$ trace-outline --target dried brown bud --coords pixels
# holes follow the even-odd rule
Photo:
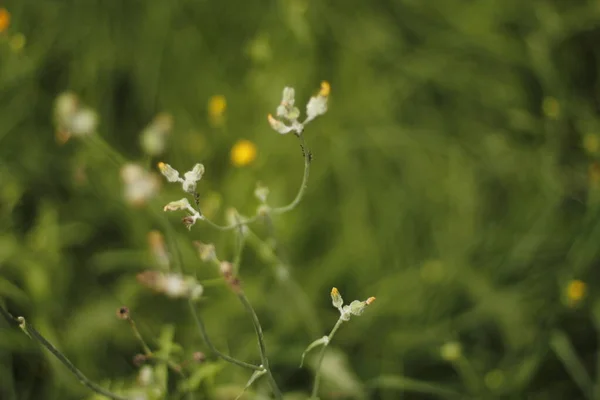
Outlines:
[[[136,278],[137,278],[138,282],[145,286],[149,288],[155,288],[157,285],[162,276],[159,272],[150,270],[145,271],[137,274]]]
[[[224,261],[222,261],[219,266],[220,272],[224,278],[228,279],[232,277],[233,275],[233,266],[230,262]]]
[[[232,291],[236,293],[240,293],[242,289],[241,286],[241,282],[238,278],[230,277],[226,280]]]
[[[190,230],[191,230],[191,228],[195,223],[197,219],[193,216],[190,215],[182,218],[182,222],[187,229]]]
[[[133,364],[137,367],[139,367],[144,364],[147,360],[147,356],[146,356],[143,354],[136,354],[133,359]]]
[[[206,358],[205,354],[201,352],[194,352],[192,357],[195,362],[200,363],[204,362]]]
[[[208,262],[213,261],[217,261],[215,246],[212,244],[205,244],[200,241],[196,241],[193,243],[196,248],[198,252],[198,254],[202,261]]]
[[[117,317],[120,319],[124,320],[128,320],[130,317],[130,312],[128,308],[128,307],[123,306],[117,309]]]

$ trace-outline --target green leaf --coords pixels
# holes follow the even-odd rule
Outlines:
[[[259,371],[254,371],[253,373],[246,384],[243,390],[235,399],[235,400],[239,400],[241,397],[246,391],[255,381],[266,373],[266,369],[265,371],[264,369]]]
[[[301,362],[299,367],[302,368],[306,354],[316,347],[327,344],[329,340],[327,336],[323,336],[323,337],[312,342],[305,350],[302,354],[301,358]]]

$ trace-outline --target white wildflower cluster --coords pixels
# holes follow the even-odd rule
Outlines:
[[[57,97],[54,104],[54,116],[57,132],[57,137],[60,141],[65,142],[72,136],[86,136],[94,133],[98,124],[98,117],[95,111],[88,107],[81,105],[77,95],[71,92],[65,92]]]
[[[199,163],[195,165],[192,169],[184,173],[182,178],[178,171],[168,164],[160,162],[158,166],[161,172],[169,182],[176,183],[181,183],[184,192],[197,196],[196,189],[198,180],[201,180],[205,170],[203,165]],[[204,218],[200,212],[192,207],[187,198],[183,198],[177,201],[173,201],[164,206],[164,211],[177,211],[182,210],[190,212],[187,216],[181,219],[185,226],[189,229],[199,220]]]
[[[331,292],[332,305],[339,310],[340,314],[340,318],[345,321],[349,321],[352,315],[359,316],[363,313],[366,307],[371,304],[375,301],[375,297],[370,297],[364,301],[354,300],[348,305],[343,305],[344,301],[338,289],[334,287]]]
[[[181,177],[179,172],[168,164],[160,162],[158,166],[161,172],[166,178],[170,182],[177,182],[181,183],[184,191],[190,194],[194,194],[196,190],[197,181],[201,180],[205,170],[203,165],[199,163],[194,166],[191,170],[184,173],[183,178]]]
[[[127,202],[135,206],[143,205],[157,193],[160,187],[160,182],[156,175],[146,170],[139,165],[131,163],[128,163],[121,168],[121,178],[124,184],[124,196]]]
[[[295,105],[295,92],[294,88],[288,87],[284,88],[281,102],[276,111],[276,115],[278,119],[269,114],[268,119],[269,123],[274,130],[281,134],[286,134],[293,131],[297,136],[303,132],[305,125],[317,117],[324,114],[327,110],[327,106],[330,89],[330,84],[324,80],[321,84],[321,88],[317,95],[311,97],[306,107],[306,118],[303,122],[299,122],[300,110]]]
[[[143,285],[156,292],[164,294],[169,297],[174,298],[189,298],[196,301],[203,293],[203,287],[194,277],[173,273],[164,273],[151,270],[147,270],[137,275],[137,280]]]

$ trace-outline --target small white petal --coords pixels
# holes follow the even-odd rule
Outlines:
[[[187,181],[191,181],[196,182],[200,180],[201,180],[205,170],[204,165],[199,163],[194,166],[192,170],[189,171],[184,174],[184,180]]]
[[[177,182],[182,180],[179,175],[179,172],[168,164],[162,162],[158,164],[159,169],[163,176],[165,176],[168,181],[171,182]]]

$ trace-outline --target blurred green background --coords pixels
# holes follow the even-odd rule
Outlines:
[[[249,372],[213,359],[199,336],[185,302],[154,294],[136,282],[136,273],[157,268],[148,246],[148,232],[173,227],[185,272],[204,280],[219,277],[214,267],[199,260],[192,241],[215,242],[220,259],[233,259],[235,236],[198,223],[188,233],[177,214],[162,214],[162,205],[183,197],[177,185],[162,184],[159,195],[143,207],[133,207],[124,200],[120,160],[100,141],[74,137],[62,144],[53,124],[54,100],[69,89],[99,114],[98,135],[123,157],[157,172],[156,163],[163,160],[184,172],[200,161],[207,169],[198,189],[205,212],[221,224],[229,206],[251,216],[258,203],[252,194],[258,180],[269,187],[271,204],[285,204],[295,196],[303,173],[302,154],[293,135],[279,136],[267,124],[266,115],[275,112],[285,85],[295,86],[300,109],[326,79],[332,86],[328,113],[312,122],[304,133],[314,157],[307,194],[294,212],[275,217],[271,229],[260,221],[251,227],[261,240],[247,244],[239,271],[245,289],[262,322],[274,375],[291,400],[306,398],[312,386],[314,354],[306,367],[298,368],[301,353],[310,342],[328,333],[338,317],[328,294],[335,285],[347,301],[378,297],[363,315],[343,325],[328,350],[323,367],[322,399],[600,399],[600,299],[596,292],[600,251],[600,80],[600,2],[589,0],[558,1],[359,0],[210,1],[104,1],[12,0],[0,4],[10,15],[0,14],[0,295],[8,311],[26,317],[91,379],[116,391],[139,387],[133,356],[142,351],[125,322],[116,318],[115,309],[126,304],[152,348],[174,341],[182,347],[174,357],[187,358],[195,351],[206,352],[208,361],[188,368],[198,398],[233,399],[244,388]],[[23,333],[0,320],[0,399],[91,399],[90,394],[60,363]],[[251,320],[225,285],[207,285],[199,310],[218,349],[250,363],[259,361]],[[140,147],[140,133],[161,112],[171,113],[174,123],[165,154],[148,159]],[[241,138],[256,144],[257,157],[244,167],[232,164],[230,151]],[[266,381],[258,381],[245,398],[269,398]],[[180,377],[169,374],[169,392],[175,394]],[[262,248],[274,244],[278,261]]]

